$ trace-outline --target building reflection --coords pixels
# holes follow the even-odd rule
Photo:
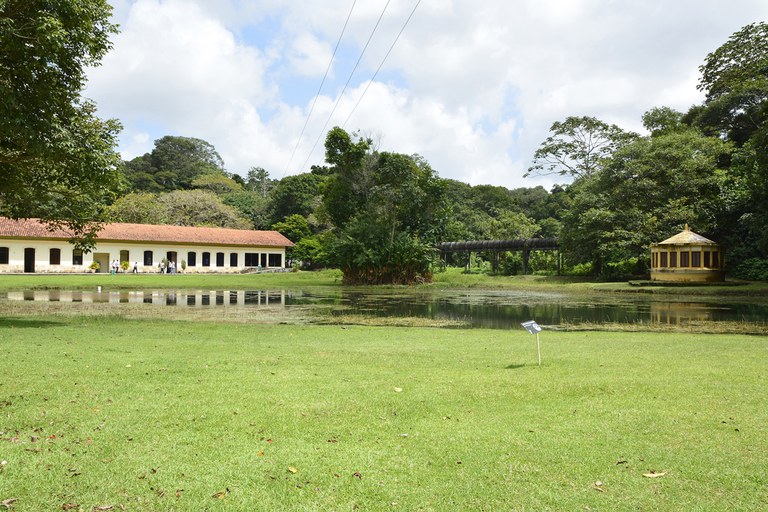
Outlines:
[[[27,290],[23,291],[8,291],[7,300],[73,303],[134,304],[147,304],[173,306],[202,307],[214,305],[219,306],[229,305],[234,306],[284,306],[288,295],[285,290],[260,290],[206,291],[179,290],[171,291],[81,291],[44,290]]]

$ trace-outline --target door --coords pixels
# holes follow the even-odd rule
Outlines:
[[[35,273],[35,248],[25,248],[24,253],[24,273]]]

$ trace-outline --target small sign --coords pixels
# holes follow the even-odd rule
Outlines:
[[[542,330],[541,326],[534,320],[524,322],[520,324],[531,334],[535,334],[536,336],[538,357],[538,364],[541,368],[541,352],[540,347],[539,334]]]
[[[530,320],[532,321],[523,322],[521,325],[531,334],[536,334],[542,331],[542,330],[541,326],[534,320]]]

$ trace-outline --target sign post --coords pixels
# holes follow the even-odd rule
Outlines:
[[[540,325],[536,323],[535,319],[530,321],[524,322],[521,325],[531,334],[535,334],[537,343],[538,363],[539,367],[541,367],[541,353],[540,348],[539,333],[542,329]]]

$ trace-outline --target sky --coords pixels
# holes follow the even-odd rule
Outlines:
[[[697,86],[704,58],[745,25],[768,20],[768,2],[760,0],[388,0],[110,0],[120,32],[112,38],[113,48],[98,67],[91,69],[84,96],[97,102],[100,117],[119,119],[123,125],[119,149],[126,161],[152,151],[154,141],[166,135],[196,137],[211,143],[221,155],[227,171],[245,176],[251,167],[263,167],[273,179],[310,171],[310,166],[324,164],[324,135],[335,125],[371,138],[378,150],[422,155],[441,177],[476,185],[487,184],[511,188],[545,186],[568,181],[561,176],[523,177],[553,123],[569,116],[589,116],[643,134],[641,115],[651,108],[665,106],[684,111],[704,99]]]

